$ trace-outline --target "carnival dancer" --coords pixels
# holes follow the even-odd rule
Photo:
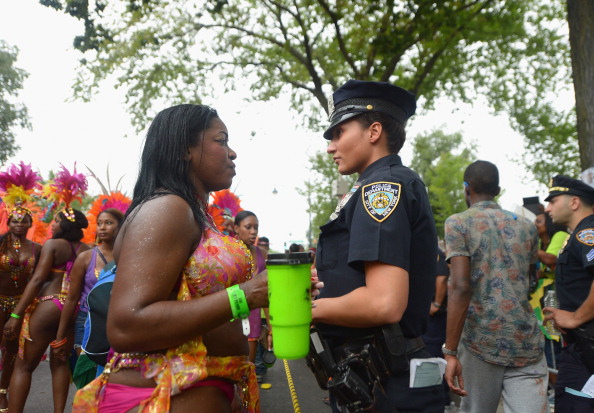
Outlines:
[[[113,246],[118,232],[124,220],[124,214],[129,204],[123,203],[113,204],[121,209],[110,207],[114,201],[108,196],[101,196],[94,203],[91,209],[98,216],[92,218],[96,223],[96,232],[97,246],[80,254],[74,263],[70,276],[70,285],[60,320],[56,336],[56,342],[61,343],[73,326],[75,331],[74,348],[80,354],[88,308],[86,298],[98,279],[102,270],[114,265],[113,256]],[[66,344],[54,347],[52,351],[56,357],[66,361],[69,355],[67,349],[71,347]],[[74,382],[79,389],[96,377],[93,372],[89,379],[83,380],[82,386],[80,380],[75,377]],[[94,364],[94,371],[96,371],[96,364],[89,362],[85,355],[85,363]],[[78,363],[82,359],[78,359],[75,371],[75,376],[79,368]],[[91,221],[91,216],[87,217]]]
[[[115,244],[114,253],[117,267],[108,314],[107,334],[114,353],[101,376],[76,393],[73,412],[120,412],[136,410],[146,412],[180,412],[195,411],[198,404],[201,412],[259,412],[258,389],[253,365],[247,360],[248,346],[242,328],[251,309],[268,306],[267,273],[254,276],[255,265],[242,243],[217,231],[206,212],[209,192],[229,188],[235,173],[235,152],[229,148],[227,128],[214,109],[207,106],[184,104],[162,110],[154,119],[148,131],[142,155],[139,176],[134,189],[133,200]]]
[[[71,174],[63,165],[57,174],[55,180],[50,183],[47,192],[51,197],[55,205],[65,204],[65,208],[56,213],[51,229],[54,236],[43,245],[37,266],[30,280],[13,312],[18,317],[12,317],[4,326],[4,335],[16,336],[22,324],[19,340],[19,356],[16,361],[13,375],[10,384],[9,411],[17,413],[23,411],[30,388],[32,374],[49,345],[53,347],[67,343],[71,350],[73,339],[73,330],[68,332],[63,343],[55,342],[55,338],[69,282],[69,273],[76,256],[90,247],[80,242],[83,236],[82,230],[87,227],[87,219],[83,213],[71,207],[70,203],[83,195],[87,185],[84,175],[76,172],[76,166]],[[50,353],[50,368],[52,376],[53,402],[53,412],[62,413],[66,404],[70,379],[70,370],[66,361],[57,359]]]
[[[259,222],[257,217],[253,212],[244,210],[236,214],[234,221],[234,231],[238,239],[243,242],[256,263],[256,274],[258,274],[266,269],[266,263],[267,251],[260,247],[255,245],[259,229]],[[263,321],[269,326],[269,322],[268,308],[263,309],[255,308],[250,311],[249,319],[250,325],[250,331],[248,335],[249,353],[249,360],[256,365],[256,371],[258,382],[261,382],[267,371],[266,367],[261,359],[264,349],[259,343],[262,338],[263,330]],[[272,329],[266,328],[265,330],[267,349],[272,349]]]
[[[32,196],[36,190],[41,188],[41,177],[30,168],[32,167],[21,162],[18,166],[13,164],[4,172],[0,173],[0,191],[7,210],[7,218],[8,232],[0,237],[0,322],[2,326],[11,318],[20,317],[13,311],[22,295],[28,281],[32,274],[41,250],[41,245],[26,239],[33,222],[33,213],[25,205],[33,200]],[[0,412],[7,412],[7,393],[18,349],[18,334],[3,337],[2,370],[0,381]]]

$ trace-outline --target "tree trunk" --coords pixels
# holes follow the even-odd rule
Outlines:
[[[581,167],[583,171],[594,166],[594,0],[567,0],[567,5],[573,76],[576,101],[577,127]]]

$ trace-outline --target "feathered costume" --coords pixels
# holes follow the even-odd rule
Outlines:
[[[78,200],[82,205],[82,199],[88,187],[86,176],[82,173],[77,173],[75,162],[72,174],[65,166],[61,164],[60,165],[62,169],[57,173],[54,179],[44,186],[43,191],[43,196],[52,202],[52,209],[55,210],[63,204],[64,209],[70,208],[71,201]]]
[[[56,175],[54,179],[44,186],[43,191],[43,196],[51,202],[46,211],[46,215],[53,211],[62,212],[65,218],[73,223],[77,220],[71,205],[71,201],[78,200],[82,205],[82,199],[87,188],[87,181],[85,175],[76,171],[76,162],[72,173],[60,163],[61,169]],[[39,302],[52,300],[63,305],[67,293],[69,288],[70,280],[69,274],[75,259],[67,261],[62,283],[62,289],[60,294],[54,294],[35,298],[32,303],[28,306],[23,319],[23,323],[21,333],[19,339],[19,357],[24,358],[24,350],[25,340],[31,340],[29,326],[30,317]]]
[[[33,225],[33,231],[29,231],[28,238],[36,242],[44,242],[46,226],[38,219],[34,220],[34,216],[37,216],[40,212],[33,202],[35,193],[42,188],[40,175],[32,170],[31,165],[26,165],[21,161],[18,165],[13,164],[5,171],[0,173],[0,196],[5,206],[6,211],[2,211],[0,218],[0,233],[4,233],[8,231],[7,224],[9,219],[12,218],[22,222],[26,215],[30,215]]]
[[[235,216],[241,211],[243,210],[240,205],[240,199],[228,189],[218,191],[210,194],[213,200],[208,206],[207,211],[212,218],[217,229],[222,233],[226,235],[235,235],[233,234],[228,234],[224,226],[226,220],[230,220],[233,221]]]

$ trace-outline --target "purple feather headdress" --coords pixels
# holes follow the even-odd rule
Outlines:
[[[62,169],[57,173],[54,179],[44,190],[44,195],[45,195],[57,204],[61,202],[65,203],[65,208],[68,208],[73,200],[79,200],[82,204],[82,197],[84,196],[88,186],[87,179],[83,173],[77,173],[75,162],[72,174],[64,165],[60,164]]]

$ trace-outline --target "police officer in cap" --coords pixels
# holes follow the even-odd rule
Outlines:
[[[324,286],[312,310],[313,322],[338,365],[352,359],[349,369],[343,369],[344,377],[335,371],[330,383],[330,396],[333,412],[338,412],[337,404],[341,406],[342,412],[363,410],[369,407],[366,388],[360,395],[360,403],[347,404],[346,388],[357,387],[352,383],[373,383],[369,390],[373,398],[371,412],[444,412],[444,396],[438,364],[425,363],[422,368],[433,371],[430,381],[410,386],[409,359],[430,357],[420,337],[425,331],[435,283],[437,240],[435,225],[425,185],[417,174],[403,165],[398,154],[405,140],[405,124],[416,108],[415,96],[406,90],[386,82],[350,80],[333,93],[334,108],[330,108],[330,125],[323,135],[329,142],[327,152],[331,153],[341,175],[359,174],[359,178],[348,194],[343,197],[328,223],[321,228],[316,260],[317,273]],[[363,349],[374,352],[387,341],[392,341],[387,345],[397,354],[400,347],[403,353],[391,360],[400,365],[384,377],[374,380],[372,368],[365,368],[365,361],[357,363],[357,354],[368,354]],[[362,380],[351,379],[348,375],[355,375]],[[362,355],[358,360],[367,360]]]
[[[594,193],[594,189],[582,181],[558,174],[551,181],[548,197],[544,200],[549,202],[545,210],[556,224],[566,225],[571,232],[568,242],[559,252],[555,274],[556,290],[559,301],[559,309],[547,307],[543,309],[546,320],[553,319],[555,325],[564,335],[567,346],[563,348],[558,364],[559,370],[555,387],[555,413],[576,412],[594,412],[594,399],[582,392],[585,384],[590,378],[594,379]]]

